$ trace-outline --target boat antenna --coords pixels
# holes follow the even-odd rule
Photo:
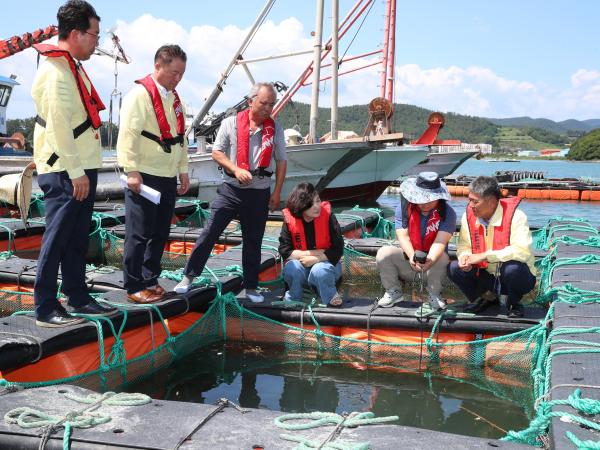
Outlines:
[[[113,47],[110,52],[104,49],[97,47],[94,54],[111,57],[114,62],[114,85],[110,96],[109,109],[109,117],[107,142],[109,150],[113,148],[113,103],[118,100],[118,109],[120,113],[122,102],[122,93],[118,88],[118,63],[130,64],[131,60],[126,54],[121,46],[119,37],[114,33],[114,29],[110,29],[107,33],[111,36]]]

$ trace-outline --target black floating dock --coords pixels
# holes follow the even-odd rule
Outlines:
[[[96,327],[90,322],[64,328],[48,328],[36,327],[33,314],[5,317],[0,319],[0,370],[12,369],[51,355],[97,339]],[[206,311],[209,303],[218,293],[213,285],[194,289],[182,296],[171,292],[162,301],[155,304],[164,318],[174,317],[189,311]],[[89,288],[101,292],[105,299],[124,306],[128,304],[123,286],[123,274],[120,270],[112,269],[107,274],[105,270],[97,272],[93,271],[87,274]],[[32,286],[35,279],[35,269],[36,261],[17,258],[11,258],[3,262],[0,272],[0,281]],[[207,266],[213,270],[223,269],[229,266],[241,264],[241,249],[235,248],[210,258]],[[130,329],[147,325],[151,320],[158,320],[158,316],[151,310],[137,309],[129,312],[125,329]],[[240,291],[242,281],[240,275],[225,275],[219,277],[223,293]],[[261,254],[261,271],[275,264],[275,256],[270,252],[264,250]],[[160,279],[160,283],[167,291],[172,290],[176,283],[172,280]],[[117,330],[123,319],[123,314],[116,314],[110,318]],[[103,331],[109,334],[109,325],[103,322]]]
[[[275,426],[274,419],[286,413],[257,409],[247,409],[244,414],[232,406],[228,406],[201,425],[217,407],[213,405],[154,400],[150,403],[139,406],[112,406],[104,404],[94,412],[109,415],[113,418],[107,423],[88,429],[73,428],[71,448],[79,450],[138,449],[173,450],[180,441],[190,437],[179,447],[183,450],[200,449],[238,450],[243,449],[293,449],[298,443],[280,439],[280,433],[308,437],[323,443],[334,430],[334,425],[300,431],[287,431]],[[449,450],[498,448],[505,449],[523,449],[528,447],[498,440],[470,437],[396,425],[395,424],[362,426],[355,428],[343,428],[338,439],[347,442],[369,442],[371,450],[401,448],[406,449]],[[51,414],[63,416],[73,410],[81,410],[87,406],[64,397],[67,392],[83,397],[93,392],[69,384],[14,392],[0,396],[0,415],[4,416],[9,411],[15,408],[25,406]],[[40,437],[38,428],[26,429],[0,421],[0,449],[34,450],[39,448]],[[63,430],[59,429],[51,438],[45,448],[49,450],[63,450]]]
[[[265,302],[260,304],[254,304],[241,295],[237,297],[245,308],[258,314],[280,322],[295,324],[312,324],[311,316],[315,318],[321,326],[339,326],[356,327],[365,329],[386,328],[415,329],[431,329],[436,321],[437,316],[425,317],[417,317],[416,312],[422,304],[419,302],[405,301],[391,308],[375,307],[375,300],[370,298],[345,298],[341,307],[313,307],[311,314],[308,308],[292,307],[287,307],[281,304],[284,290],[280,288],[262,292],[265,298]],[[508,318],[499,306],[492,306],[482,313],[476,315],[459,313],[455,316],[448,315],[440,324],[439,331],[457,332],[508,334],[524,330],[536,325],[545,317],[547,309],[539,307],[525,307],[525,314],[523,318]]]
[[[580,341],[580,343],[561,343],[552,345],[550,351],[554,352],[564,349],[572,351],[582,350],[584,353],[574,353],[560,354],[552,358],[550,378],[551,385],[550,400],[563,400],[573,393],[578,386],[581,390],[581,397],[600,401],[600,373],[598,369],[600,358],[599,353],[593,353],[599,348],[581,343],[584,341],[596,346],[600,345],[600,336],[597,332],[581,333],[565,334],[556,337],[562,340]],[[556,303],[553,330],[568,329],[581,329],[598,327],[600,320],[600,304],[576,304]],[[552,448],[575,448],[574,444],[565,436],[568,430],[582,441],[590,440],[595,442],[599,440],[598,433],[576,423],[565,422],[559,418],[553,418],[551,428]],[[583,415],[567,405],[553,406],[553,411],[560,411],[578,415]],[[596,421],[595,416],[587,419]]]

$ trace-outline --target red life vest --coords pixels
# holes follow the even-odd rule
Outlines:
[[[157,136],[145,130],[141,132],[144,137],[154,141],[161,146],[166,153],[171,153],[171,146],[178,143],[183,146],[185,130],[185,120],[180,99],[176,91],[173,90],[174,97],[173,107],[175,112],[176,118],[177,137],[173,137],[170,130],[170,126],[168,122],[161,97],[155,82],[151,75],[147,76],[134,82],[143,85],[150,96],[151,100],[158,124],[161,136]]]
[[[521,200],[519,197],[509,197],[498,200],[503,209],[501,224],[494,227],[493,244],[493,250],[500,250],[510,245],[510,238],[512,218]],[[485,232],[483,224],[479,224],[477,229],[476,222],[477,218],[474,213],[471,207],[468,205],[466,209],[467,219],[471,241],[472,254],[484,253],[486,250]],[[475,267],[486,269],[488,265],[488,261],[484,261]]]
[[[420,209],[415,205],[409,202],[408,209],[408,228],[410,240],[414,250],[420,250],[425,252],[429,251],[437,235],[441,221],[440,213],[437,209],[432,210],[428,217],[425,236],[422,239],[420,226],[421,214]]]
[[[249,157],[249,145],[250,141],[249,132],[249,108],[238,113],[236,118],[237,134],[237,150],[236,165],[241,168],[246,170],[250,170]],[[273,119],[269,117],[263,122],[262,137],[262,142],[258,166],[254,174],[265,175],[270,177],[272,173],[265,170],[270,166],[271,158],[274,144],[275,126]]]
[[[329,249],[331,246],[331,241],[329,227],[329,220],[331,212],[331,204],[324,200],[321,204],[321,212],[319,216],[313,220],[315,232],[315,245],[317,249]],[[283,216],[292,237],[293,246],[295,250],[307,250],[306,238],[304,228],[303,219],[295,217],[292,215],[288,208],[283,208]]]
[[[48,44],[37,44],[33,46],[40,54],[49,58],[65,58],[75,79],[80,96],[88,117],[86,121],[75,128],[74,133],[75,138],[79,137],[90,126],[97,130],[101,125],[101,120],[99,114],[105,107],[98,94],[82,66],[79,66],[90,82],[90,93],[86,87],[83,78],[77,69],[77,64],[69,52],[54,45]],[[45,128],[45,120],[38,116],[35,121]]]

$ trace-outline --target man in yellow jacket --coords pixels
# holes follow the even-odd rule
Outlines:
[[[531,249],[532,239],[526,214],[517,208],[520,199],[516,197],[501,198],[499,187],[495,177],[479,176],[470,184],[467,209],[463,215],[457,249],[457,261],[453,261],[448,267],[448,276],[461,290],[470,302],[465,308],[465,312],[480,313],[496,302],[483,295],[487,290],[497,295],[506,296],[509,317],[523,317],[523,309],[519,302],[523,296],[534,288],[536,280],[535,260]]]
[[[124,256],[124,284],[130,301],[136,303],[153,303],[161,300],[166,291],[157,283],[161,268],[160,263],[169,232],[177,194],[184,195],[189,188],[187,142],[184,137],[185,129],[183,105],[175,89],[185,73],[187,57],[184,51],[177,45],[163,45],[155,54],[153,73],[141,79],[124,100],[120,116],[121,120],[117,144],[118,162],[127,174],[127,188],[125,196],[126,218],[126,230]],[[142,184],[161,192],[160,202],[156,204],[140,195]],[[180,187],[176,186],[179,175]]]
[[[44,194],[46,228],[38,261],[34,293],[36,324],[45,327],[62,327],[76,324],[84,320],[69,315],[56,298],[59,265],[62,273],[62,288],[72,312],[93,315],[110,314],[114,309],[101,306],[89,295],[85,281],[85,260],[97,180],[97,170],[102,164],[98,129],[101,124],[99,113],[104,107],[80,63],[90,58],[98,42],[100,18],[90,4],[82,0],[70,0],[59,8],[57,16],[59,35],[58,45],[37,45],[35,49],[47,58],[40,66],[32,86],[32,96],[35,102],[37,114],[34,135],[34,158],[38,174],[38,183]]]

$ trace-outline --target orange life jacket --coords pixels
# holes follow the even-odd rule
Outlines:
[[[170,130],[170,126],[166,116],[161,97],[155,82],[149,74],[145,77],[134,82],[143,85],[150,96],[151,100],[158,124],[161,135],[160,137],[145,130],[141,132],[142,136],[152,140],[162,147],[166,153],[171,153],[171,146],[177,144],[183,146],[185,131],[185,120],[180,99],[176,91],[173,89],[174,99],[173,105],[176,117],[177,137],[173,137]]]
[[[331,212],[331,204],[324,200],[321,204],[321,212],[319,216],[313,220],[315,231],[315,245],[317,249],[329,249],[331,246],[331,240],[329,228],[329,220]],[[295,250],[307,250],[306,236],[305,234],[303,220],[292,215],[288,208],[283,208],[283,216],[292,237],[293,246]]]
[[[421,236],[421,228],[420,221],[422,215],[418,206],[410,203],[407,210],[408,216],[408,225],[409,237],[414,250],[420,250],[425,252],[429,251],[437,235],[441,221],[440,213],[437,209],[432,210],[428,218],[426,228],[426,232],[424,237]]]
[[[246,170],[250,170],[249,159],[249,145],[250,141],[249,134],[249,108],[238,113],[236,118],[237,136],[237,148],[236,165],[241,168]],[[266,176],[270,177],[273,173],[266,170],[270,165],[271,158],[274,144],[275,126],[273,119],[269,117],[263,122],[262,137],[262,142],[261,146],[258,166],[252,175]]]
[[[85,122],[81,124],[74,129],[74,137],[77,138],[90,126],[94,129],[98,129],[101,125],[101,120],[99,114],[105,107],[85,70],[80,66],[81,69],[88,79],[90,83],[90,93],[86,87],[83,78],[77,68],[77,64],[69,52],[54,45],[48,44],[37,44],[33,46],[40,54],[49,58],[65,58],[75,79],[82,103],[88,116]],[[35,121],[45,128],[45,120],[38,116]]]
[[[500,250],[510,245],[510,236],[512,219],[519,203],[521,199],[518,197],[509,197],[498,200],[503,209],[501,224],[494,227],[493,246],[493,250]],[[467,206],[466,211],[471,241],[472,254],[482,253],[486,251],[485,231],[482,223],[476,228],[476,222],[477,218],[474,213],[471,207]],[[476,266],[485,269],[488,265],[488,261],[484,261]]]

